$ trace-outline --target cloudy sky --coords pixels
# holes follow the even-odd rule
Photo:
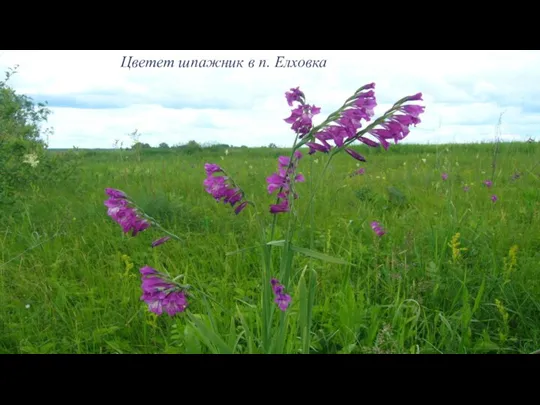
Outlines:
[[[504,112],[501,131],[503,140],[540,139],[540,51],[281,51],[277,50],[255,51],[0,51],[0,70],[19,65],[18,72],[11,80],[12,86],[19,92],[32,97],[36,101],[47,101],[53,113],[48,121],[55,131],[49,142],[51,148],[110,148],[116,139],[130,144],[128,134],[137,129],[141,136],[140,141],[156,146],[163,141],[171,145],[195,140],[201,143],[211,142],[252,146],[267,145],[272,142],[282,146],[290,145],[293,139],[292,132],[283,120],[291,113],[283,93],[290,88],[300,86],[307,96],[307,102],[323,108],[315,121],[315,125],[336,109],[358,88],[367,83],[375,82],[378,105],[376,115],[382,114],[389,106],[402,97],[422,91],[426,108],[422,123],[413,129],[407,140],[411,143],[476,142],[494,140],[499,115]],[[244,60],[243,67],[231,68],[220,67],[200,68],[179,67],[179,61],[204,60]],[[124,56],[147,60],[174,60],[174,67],[150,68],[122,67]],[[326,60],[326,68],[275,67],[279,56],[287,60]],[[259,67],[259,60],[267,60],[267,67]],[[256,60],[255,68],[249,68],[248,63],[252,59]]]

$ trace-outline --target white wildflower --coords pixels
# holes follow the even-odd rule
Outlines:
[[[25,155],[23,163],[27,163],[33,167],[36,167],[39,163],[39,161],[37,155],[33,153],[32,153]]]

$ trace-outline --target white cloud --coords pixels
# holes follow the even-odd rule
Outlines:
[[[466,142],[492,139],[500,113],[505,111],[503,118],[503,135],[508,139],[526,139],[530,136],[537,137],[540,120],[540,104],[535,98],[540,91],[540,51],[262,51],[206,51],[0,51],[0,70],[19,64],[19,73],[13,77],[12,85],[21,93],[49,100],[53,113],[48,121],[56,130],[50,141],[50,147],[110,147],[115,139],[127,140],[127,134],[137,128],[142,134],[141,141],[156,145],[161,142],[182,143],[194,139],[200,142],[217,142],[238,145],[266,145],[272,142],[285,146],[292,142],[293,134],[284,120],[290,113],[283,94],[288,88],[299,86],[307,94],[308,102],[323,108],[318,123],[338,107],[359,87],[375,81],[378,101],[377,115],[384,112],[384,108],[403,96],[423,92],[426,111],[419,126],[413,129],[406,142]],[[243,68],[120,68],[124,55],[144,59],[166,59],[181,60],[204,59],[245,60]],[[279,54],[288,59],[327,59],[326,68],[275,68]],[[251,59],[267,59],[270,66],[249,68],[246,63]]]

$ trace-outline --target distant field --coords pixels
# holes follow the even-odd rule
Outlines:
[[[530,353],[540,348],[540,143],[503,143],[493,172],[493,144],[423,146],[417,145],[392,145],[388,151],[362,148],[368,162],[360,164],[344,153],[332,160],[322,191],[316,198],[314,229],[307,223],[297,235],[296,244],[351,262],[353,266],[311,261],[318,274],[310,353]],[[185,281],[203,291],[190,300],[189,311],[207,320],[226,342],[233,342],[236,353],[257,352],[245,338],[247,325],[257,328],[261,284],[259,251],[250,249],[232,256],[225,253],[253,246],[259,242],[254,207],[248,207],[236,217],[230,207],[217,203],[203,190],[204,163],[220,163],[257,204],[267,221],[272,219],[267,207],[276,199],[267,194],[265,178],[277,170],[277,157],[289,151],[269,148],[235,148],[186,154],[157,149],[143,150],[140,162],[131,151],[83,151],[83,163],[74,180],[54,189],[37,187],[13,206],[0,213],[0,353],[210,353],[195,329],[186,322],[185,315],[155,317],[141,300],[140,268],[146,265],[185,275]],[[172,240],[153,250],[149,244],[163,234],[151,228],[134,238],[124,235],[119,226],[106,215],[104,188],[115,187],[130,194],[144,210],[172,232],[186,239],[183,243]],[[299,166],[307,181],[298,185],[297,208],[303,213],[312,175],[322,170],[326,156],[305,154]],[[287,333],[286,353],[301,352],[295,330]],[[297,279],[309,260],[295,255],[293,280]],[[377,220],[387,232],[382,238],[376,236],[369,225]],[[290,317],[299,311],[293,290]],[[281,238],[283,217],[279,216],[276,240]],[[360,167],[365,167],[365,174],[349,176]],[[491,188],[483,183],[492,180]]]

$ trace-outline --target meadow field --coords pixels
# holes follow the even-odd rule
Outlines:
[[[291,154],[282,148],[204,148],[189,154],[174,149],[120,150],[77,150],[81,163],[65,181],[54,183],[34,183],[0,211],[0,353],[261,353],[261,266],[258,217],[270,224],[275,217],[268,212],[276,197],[267,192],[265,179],[277,170],[277,157]],[[304,155],[298,166],[306,181],[295,186],[299,195],[293,214],[278,214],[274,239],[282,240],[288,215],[297,215],[300,226],[294,237],[294,245],[319,252],[321,258],[294,253],[288,292],[292,298],[283,332],[283,345],[275,353],[411,353],[532,353],[540,348],[540,143],[516,143],[445,145],[392,145],[387,152],[381,148],[358,148],[367,160],[364,164],[343,153],[331,160],[314,202],[312,215],[303,221],[312,180],[319,177],[328,158],[326,154]],[[140,268],[147,265],[180,276],[193,288],[187,310],[174,316],[154,315],[142,300]],[[111,187],[128,193],[144,211],[167,230],[181,237],[154,248],[150,243],[165,234],[152,226],[135,237],[125,233],[107,214],[105,189]],[[203,187],[205,162],[223,166],[257,206],[248,206],[236,216],[232,207],[216,203]],[[299,298],[308,283],[313,283],[311,323],[307,331],[301,321],[304,309]],[[271,262],[279,268],[279,246],[273,247]],[[374,220],[386,231],[381,237],[371,228]],[[306,279],[306,268],[314,276]]]

